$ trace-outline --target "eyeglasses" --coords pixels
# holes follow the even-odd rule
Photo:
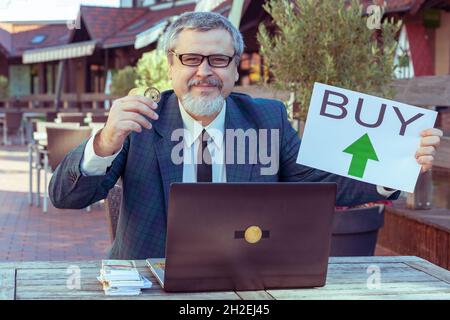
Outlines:
[[[171,50],[169,52],[175,55],[180,61],[183,65],[188,66],[197,66],[201,65],[204,59],[207,58],[209,66],[217,68],[224,68],[228,66],[231,62],[233,60],[234,56],[231,57],[226,55],[219,54],[215,54],[206,56],[199,54],[188,53],[186,54],[179,54]]]

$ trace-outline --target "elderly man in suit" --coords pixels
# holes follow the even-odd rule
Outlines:
[[[105,197],[120,177],[123,183],[123,200],[115,238],[110,253],[110,258],[129,259],[163,257],[165,253],[166,221],[169,187],[172,182],[270,182],[325,181],[337,183],[337,205],[352,205],[385,199],[395,199],[400,192],[350,179],[300,165],[296,163],[300,140],[288,121],[284,105],[279,100],[255,99],[243,94],[232,93],[233,86],[238,79],[238,63],[244,47],[241,34],[226,18],[214,13],[195,12],[182,14],[171,26],[165,36],[165,50],[169,64],[169,74],[174,90],[164,92],[158,104],[143,96],[128,96],[117,100],[113,103],[106,125],[101,131],[67,155],[53,175],[49,188],[51,201],[58,208],[83,208]],[[268,168],[261,158],[248,160],[254,152],[237,144],[230,145],[225,133],[237,130],[276,133],[269,139],[257,139],[257,150],[269,149],[275,157],[271,164],[276,170],[262,170]],[[422,145],[418,150],[416,156],[424,171],[431,167],[436,146],[442,133],[434,128],[423,132]],[[175,133],[182,129],[181,142]],[[239,162],[238,157],[243,154],[247,158]],[[233,156],[228,157],[229,148]]]

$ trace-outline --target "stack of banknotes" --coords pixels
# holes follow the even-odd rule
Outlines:
[[[100,271],[100,275],[96,278],[103,284],[103,289],[106,295],[138,295],[141,293],[141,289],[151,288],[152,284],[148,279],[140,274],[133,260],[102,260],[102,267]]]

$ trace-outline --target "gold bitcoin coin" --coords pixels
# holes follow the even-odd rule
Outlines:
[[[134,88],[129,91],[128,96],[144,96],[151,99],[155,102],[159,102],[160,100],[160,91],[154,87],[150,87],[144,88],[140,87],[142,88]]]
[[[159,102],[160,100],[160,91],[154,87],[149,87],[145,90],[144,95],[144,96],[149,98],[151,99],[155,102]]]
[[[262,230],[257,226],[249,226],[245,231],[244,236],[245,240],[249,243],[255,243],[259,242],[262,237]]]

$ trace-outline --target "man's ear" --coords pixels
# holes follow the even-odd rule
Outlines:
[[[236,66],[235,73],[235,81],[236,83],[239,79],[239,74],[238,69]]]

